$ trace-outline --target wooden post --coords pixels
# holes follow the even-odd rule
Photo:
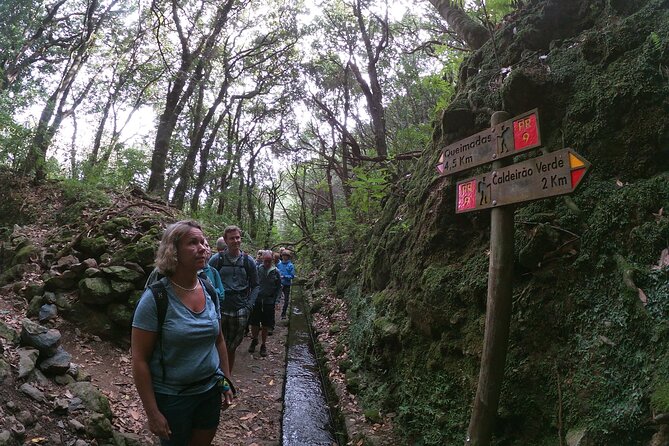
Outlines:
[[[503,380],[509,333],[512,304],[514,239],[514,209],[510,206],[491,209],[491,225],[489,269],[485,331],[478,386],[465,442],[465,446],[489,446],[497,411],[500,393]],[[507,112],[495,112],[491,118],[491,127],[510,118]],[[493,163],[493,170],[508,165],[509,161],[501,160]]]

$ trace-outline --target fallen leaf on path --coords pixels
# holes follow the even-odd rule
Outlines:
[[[245,421],[250,420],[254,418],[259,414],[255,413],[250,413],[252,414],[248,414],[240,418],[241,421]]]
[[[659,213],[653,213],[654,216],[659,220],[663,215],[663,208],[660,208],[658,212]]]
[[[647,303],[647,297],[641,288],[638,288],[638,294],[639,298],[645,306]]]
[[[661,253],[661,254],[658,265],[660,269],[669,266],[669,248],[665,248]]]

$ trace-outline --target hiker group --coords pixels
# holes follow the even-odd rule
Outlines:
[[[150,431],[159,437],[162,445],[211,445],[220,419],[220,412],[229,406],[236,391],[231,377],[237,349],[247,333],[252,334],[248,351],[253,354],[260,341],[259,354],[267,357],[267,338],[274,331],[275,315],[282,297],[281,318],[286,319],[292,280],[295,276],[291,251],[282,248],[279,252],[260,250],[254,259],[241,249],[242,233],[238,226],[228,226],[216,243],[216,252],[213,256],[199,224],[191,219],[171,224],[163,235],[156,256],[155,268],[148,278],[146,288],[137,306],[133,320],[131,342],[133,378],[148,419]]]

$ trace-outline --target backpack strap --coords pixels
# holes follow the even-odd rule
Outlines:
[[[162,330],[166,315],[168,303],[168,298],[165,285],[162,280],[158,280],[150,285],[149,286],[155,301],[157,313],[157,334],[159,347],[161,354],[159,359],[162,371],[163,379],[164,381],[165,373],[164,356],[163,343]]]
[[[212,300],[217,310],[220,311],[219,307],[218,293],[215,289],[209,278],[204,271],[199,271],[198,275],[211,300]]]
[[[249,272],[250,262],[248,254],[244,252],[242,252],[243,258],[243,266],[247,273],[247,277],[249,275],[248,272]]]
[[[223,258],[224,252],[219,252],[216,264],[216,270],[220,272],[221,269],[223,265]]]

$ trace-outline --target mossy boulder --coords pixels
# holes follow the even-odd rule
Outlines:
[[[70,290],[75,288],[80,278],[79,274],[73,270],[68,269],[61,274],[55,271],[50,272],[45,274],[44,278],[45,284],[44,282],[45,289],[51,291],[66,290]]]
[[[133,224],[132,220],[128,217],[122,216],[118,216],[101,224],[101,230],[108,234],[119,237],[121,230],[126,229],[132,228]]]
[[[106,339],[113,339],[118,333],[116,329],[117,327],[108,316],[106,312],[106,306],[104,309],[99,305],[91,305],[85,304],[79,301],[74,301],[68,314],[68,318],[84,330],[88,332]]]
[[[67,315],[71,312],[74,298],[73,296],[63,293],[56,293],[55,304],[58,309],[60,313]]]
[[[20,334],[15,330],[6,324],[2,321],[0,321],[0,338],[6,339],[10,344],[14,345],[18,345],[20,338]]]
[[[101,236],[95,237],[84,237],[75,245],[75,249],[82,252],[85,256],[89,257],[98,258],[104,253],[105,253],[109,245],[109,241],[105,237]]]
[[[105,278],[95,277],[97,278],[88,278],[84,279],[79,282],[79,298],[82,303],[94,305],[105,305],[113,301],[117,295],[116,291],[112,288],[110,281]]]
[[[386,317],[380,317],[374,320],[374,328],[379,340],[382,345],[396,345],[399,339],[399,327],[389,319]]]
[[[148,270],[155,260],[155,253],[157,249],[158,243],[157,235],[150,234],[142,237],[134,244],[127,245],[111,256],[114,263],[121,264],[125,262],[133,262]]]
[[[111,280],[111,288],[114,294],[116,300],[126,301],[130,293],[135,290],[135,286],[131,283],[122,281]]]
[[[102,414],[105,418],[110,419],[112,418],[112,414],[111,407],[107,398],[99,389],[89,382],[76,382],[68,385],[67,388],[73,395],[80,398],[85,406],[88,410]]]
[[[382,419],[380,412],[378,409],[364,409],[363,413],[367,421],[371,423],[379,423],[383,420]]]
[[[9,283],[20,279],[23,275],[27,269],[25,264],[18,264],[9,268],[3,272],[0,276],[0,286],[3,286]]]
[[[31,257],[39,255],[39,248],[38,248],[31,244],[26,244],[16,251],[12,259],[11,265],[14,265],[26,263],[31,259]]]
[[[113,281],[134,283],[138,286],[142,286],[145,279],[144,274],[139,272],[135,269],[131,269],[124,266],[113,265],[115,266],[104,267],[100,269],[109,279]]]
[[[119,303],[112,303],[107,306],[106,312],[110,320],[120,327],[129,328],[132,322],[133,314],[133,310],[125,304]]]

